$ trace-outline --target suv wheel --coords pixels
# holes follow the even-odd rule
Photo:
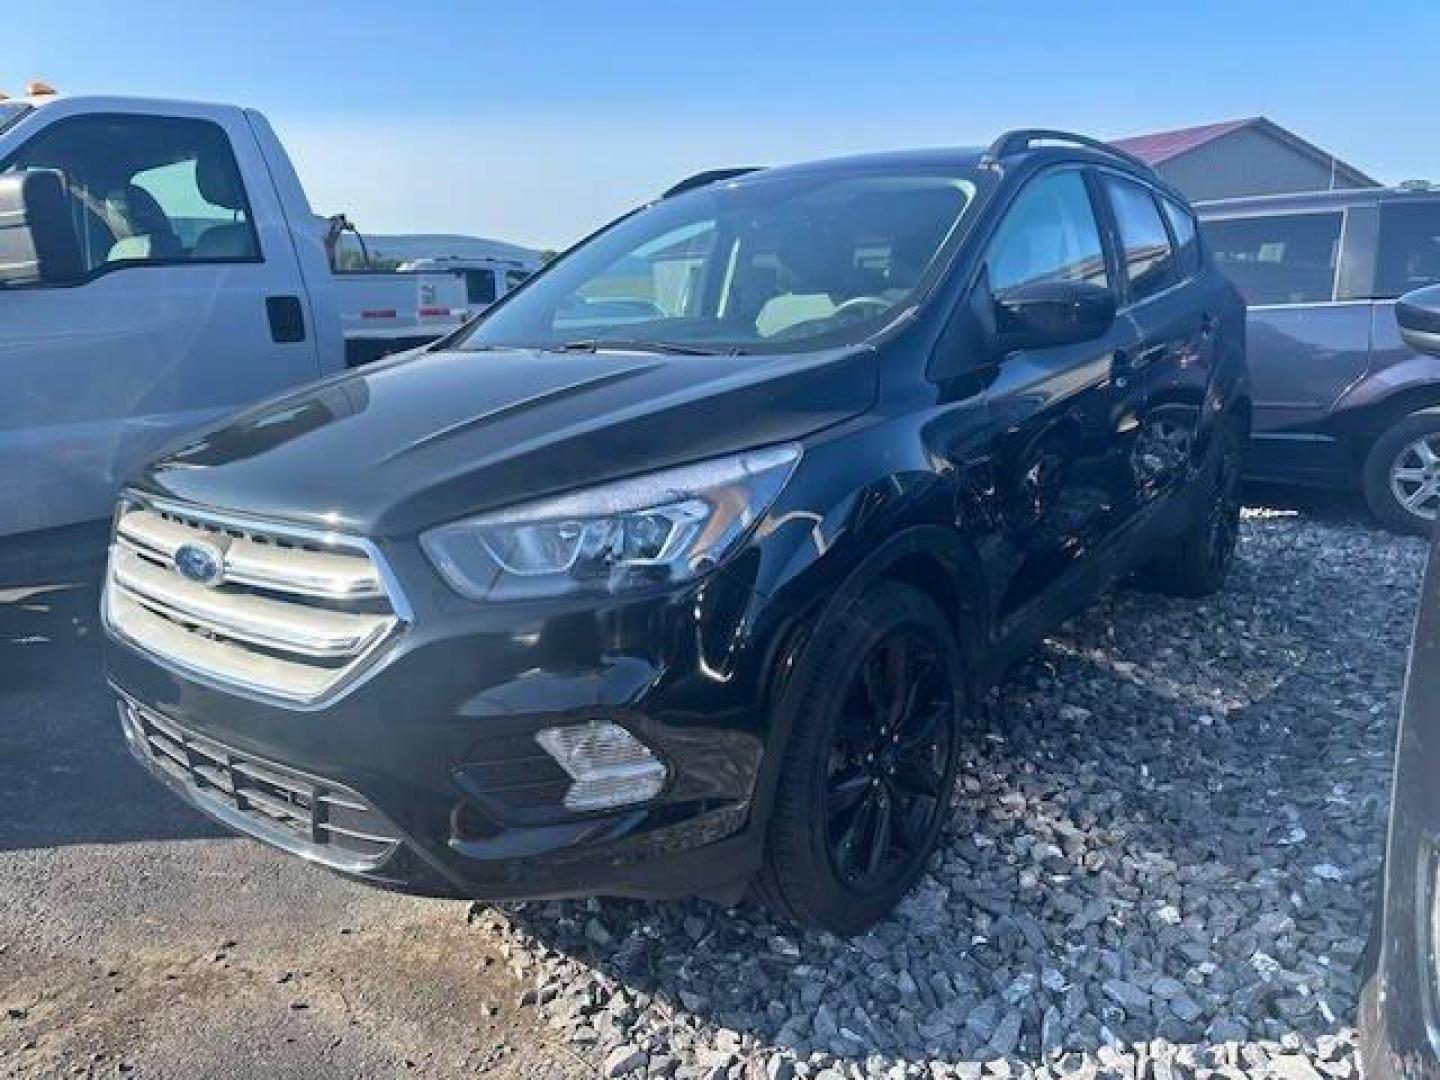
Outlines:
[[[1433,528],[1440,509],[1440,415],[1418,414],[1400,421],[1377,440],[1366,459],[1363,476],[1364,495],[1373,513],[1387,528],[1397,532],[1427,535]]]
[[[756,883],[759,894],[774,910],[798,923],[846,935],[857,933],[888,912],[920,877],[947,817],[958,761],[958,738],[965,710],[964,669],[956,640],[944,613],[921,592],[898,582],[876,583],[818,633],[806,652],[795,683],[795,714],[769,830],[765,864]]]
[[[1217,427],[1189,527],[1167,556],[1148,565],[1142,575],[1146,584],[1160,591],[1179,596],[1196,598],[1211,595],[1222,587],[1233,564],[1239,544],[1243,463],[1242,429],[1233,418],[1225,418]]]

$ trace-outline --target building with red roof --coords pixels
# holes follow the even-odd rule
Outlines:
[[[1253,195],[1380,186],[1378,182],[1354,166],[1262,116],[1227,121],[1113,140],[1111,144],[1144,160],[1193,201]]]

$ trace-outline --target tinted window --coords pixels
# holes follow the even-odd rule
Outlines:
[[[1175,283],[1179,276],[1168,233],[1154,198],[1147,188],[1107,173],[1102,178],[1116,221],[1130,299],[1133,303],[1152,296]]]
[[[987,259],[991,288],[997,292],[1036,282],[1079,281],[1107,287],[1108,281],[1099,230],[1084,178],[1076,171],[1049,174],[1029,184],[1016,198],[991,243]]]
[[[153,262],[246,260],[259,258],[259,246],[250,218],[248,200],[227,138],[219,127],[209,122],[171,118],[107,115],[63,120],[44,130],[3,164],[6,174],[35,168],[59,171],[66,179],[71,211],[87,272],[113,265],[142,265]]]
[[[481,269],[464,270],[463,275],[466,285],[468,302],[472,304],[492,303],[496,298],[495,276],[493,271]]]
[[[1343,215],[1331,212],[1224,219],[1201,223],[1216,265],[1227,274],[1249,305],[1325,302],[1333,299]]]
[[[1160,201],[1178,249],[1178,263],[1181,276],[1189,277],[1199,270],[1199,247],[1195,220],[1191,212],[1174,201],[1162,196]]]
[[[530,272],[518,270],[507,270],[505,273],[505,287],[507,292],[513,290],[531,276]]]
[[[1380,245],[1376,290],[1380,297],[1395,297],[1411,290],[1440,282],[1440,202],[1426,201],[1383,205],[1381,212]]]
[[[553,263],[544,275],[478,321],[466,344],[472,347],[518,345],[544,348],[582,341],[736,352],[764,352],[825,347],[863,339],[910,299],[968,207],[975,188],[971,180],[950,174],[855,173],[766,176],[710,186],[664,200],[624,219]]]
[[[13,103],[0,103],[0,133],[10,127],[30,111],[30,106],[11,102]]]

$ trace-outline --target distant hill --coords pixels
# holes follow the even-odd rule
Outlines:
[[[398,261],[449,256],[464,258],[503,257],[521,258],[538,256],[538,251],[502,241],[454,234],[377,234],[363,233],[364,239],[372,257]],[[354,236],[346,235],[341,242],[342,250],[354,247]]]

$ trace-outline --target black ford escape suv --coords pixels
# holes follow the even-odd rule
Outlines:
[[[784,914],[845,934],[881,916],[916,879],[938,838],[979,690],[1068,612],[1131,567],[1179,594],[1202,595],[1220,586],[1236,548],[1240,460],[1250,421],[1241,302],[1207,257],[1188,206],[1139,162],[1091,140],[1052,131],[1010,132],[988,149],[909,152],[695,177],[580,244],[448,342],[273,399],[200,434],[138,476],[118,506],[105,601],[109,673],[134,753],[196,805],[237,829],[350,875],[398,889],[489,899],[590,893],[735,898],[749,882]]]

